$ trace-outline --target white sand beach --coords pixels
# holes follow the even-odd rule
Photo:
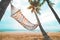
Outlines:
[[[43,37],[41,33],[37,32],[3,32],[1,33],[0,31],[0,40],[43,40]],[[48,32],[47,34],[49,35],[52,40],[60,40],[60,32]]]

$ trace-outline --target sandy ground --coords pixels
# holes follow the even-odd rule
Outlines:
[[[41,33],[31,32],[3,32],[1,33],[0,31],[0,40],[43,40],[43,37]],[[53,33],[47,33],[50,37],[52,40],[60,40],[60,32],[55,33],[57,32]]]

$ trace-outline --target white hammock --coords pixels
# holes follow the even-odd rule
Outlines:
[[[23,25],[23,27],[29,30],[33,30],[37,28],[38,26],[38,24],[35,24],[31,23],[28,19],[27,20],[20,10],[16,8],[11,4],[11,17],[12,17],[22,25]]]

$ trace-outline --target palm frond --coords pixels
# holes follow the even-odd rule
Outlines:
[[[55,5],[55,3],[52,3],[50,0],[49,3],[51,6]]]
[[[51,6],[56,5],[54,3],[50,3]]]
[[[33,8],[32,7],[31,4],[28,8],[29,9]]]
[[[41,6],[45,3],[45,0],[42,1],[44,2],[40,3],[40,0],[36,1],[37,0],[32,1],[32,0],[27,1],[30,3],[30,7],[29,5],[28,9],[32,9],[31,12],[34,12],[35,9],[37,13],[40,14],[39,9],[40,11]]]

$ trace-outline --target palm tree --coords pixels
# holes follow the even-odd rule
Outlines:
[[[5,12],[7,7],[9,4],[11,0],[1,0],[0,5],[0,22]]]
[[[38,14],[40,9],[39,8],[43,5],[45,1],[44,0],[41,4],[40,1],[41,0],[38,0],[36,3],[36,0],[34,0],[34,2],[31,0],[29,0],[29,1],[31,5],[31,6],[28,7],[29,9],[33,9],[30,11],[34,12],[35,15],[38,23],[39,25],[39,27],[44,37],[44,40],[52,40],[50,38],[44,30],[42,26],[38,17],[37,12]]]
[[[49,4],[48,5],[53,13],[55,17],[59,23],[60,25],[60,19],[54,9],[52,8],[51,4],[52,3],[48,0],[45,1]]]

